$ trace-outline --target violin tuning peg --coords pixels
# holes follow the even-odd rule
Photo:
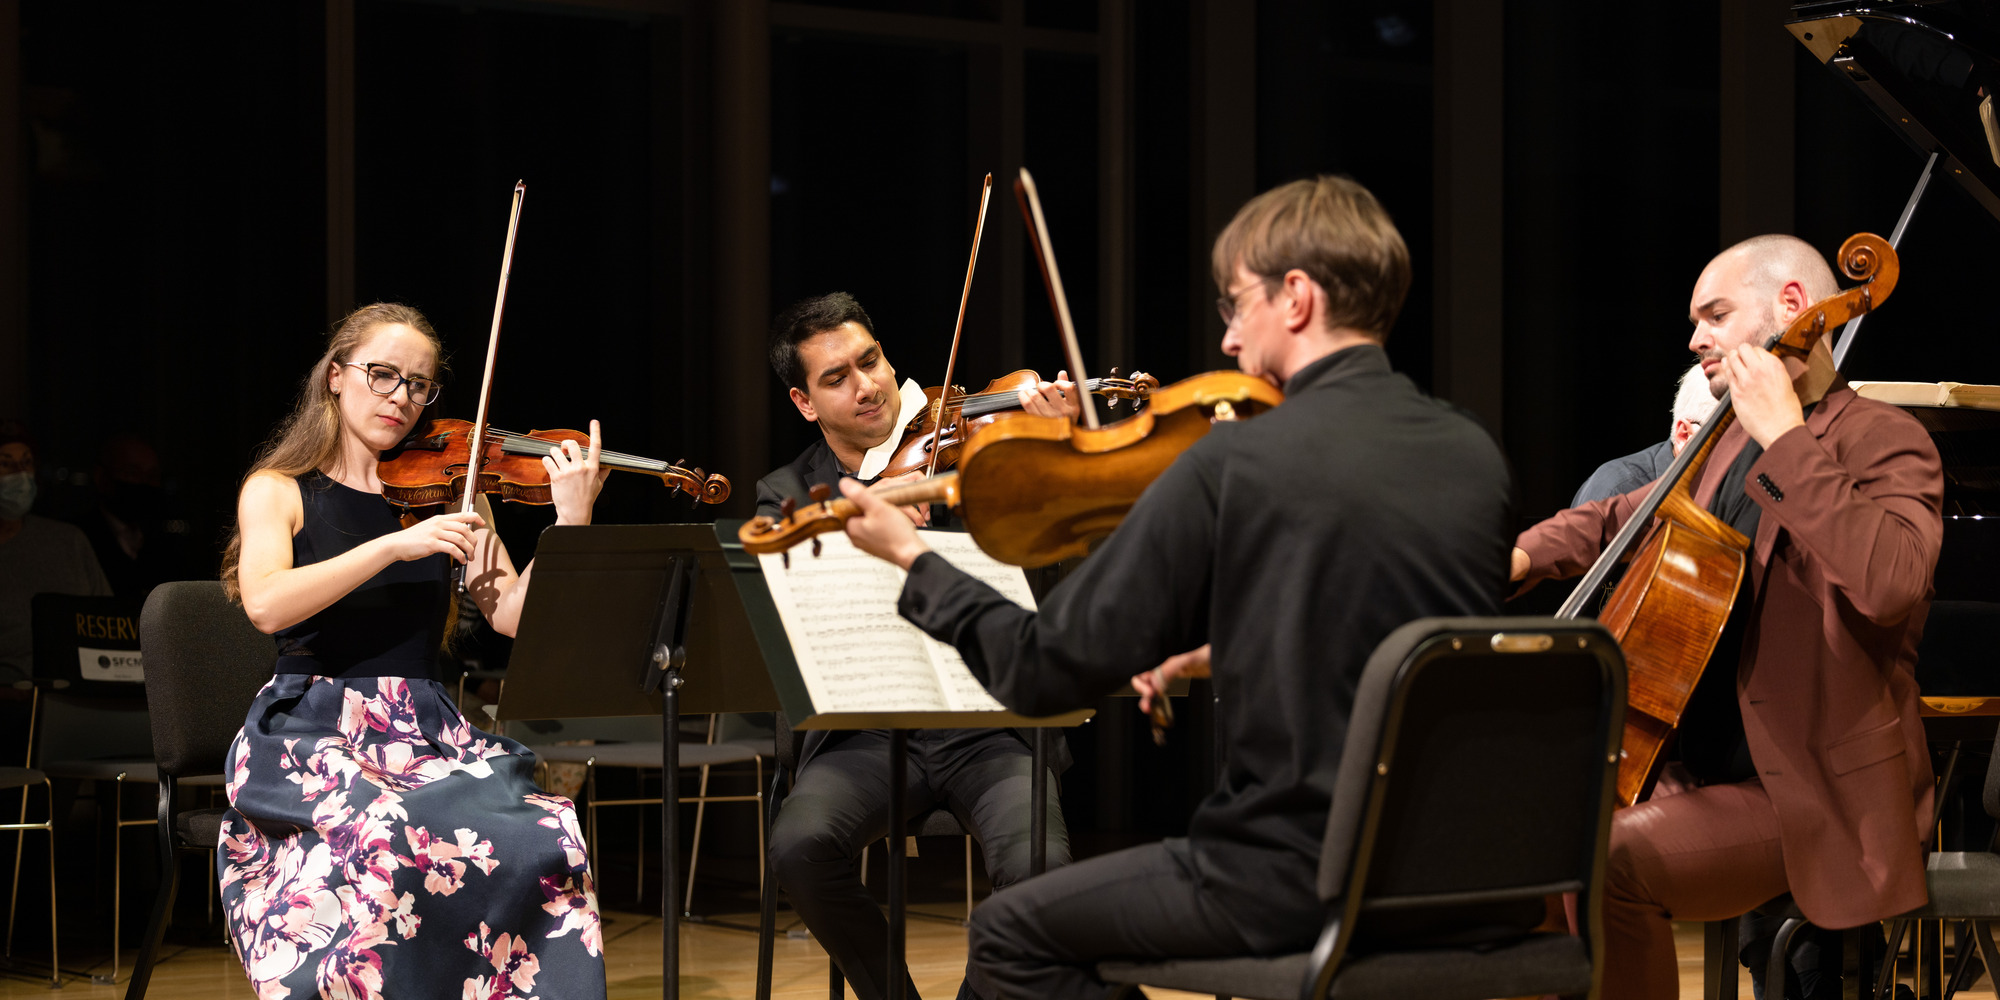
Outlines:
[[[821,540],[816,536],[811,541],[812,549],[812,553],[816,559],[821,555],[822,547]]]
[[[1109,369],[1109,375],[1114,378],[1120,376],[1120,369],[1117,367],[1113,367]]]
[[[797,505],[796,499],[791,497],[784,497],[779,505],[780,519],[787,519],[791,517],[795,510]]]
[[[809,491],[812,498],[816,503],[825,503],[830,499],[832,492],[830,485],[823,483],[812,485]]]
[[[790,561],[789,550],[781,551],[781,561],[784,568],[789,570],[790,566]]]

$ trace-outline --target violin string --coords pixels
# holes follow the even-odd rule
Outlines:
[[[493,433],[503,435],[502,451],[507,454],[542,456],[556,443],[494,429]],[[651,471],[663,471],[674,466],[667,462],[619,452],[600,450],[599,463],[609,462],[641,468]]]
[[[946,406],[946,410],[964,410],[974,416],[1018,406],[1018,389],[964,395],[956,397]],[[1104,378],[1087,379],[1084,388],[1089,391],[1099,391],[1115,380]]]

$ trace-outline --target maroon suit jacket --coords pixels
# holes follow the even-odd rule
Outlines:
[[[1789,886],[1802,911],[1816,924],[1830,928],[1857,926],[1904,912],[1926,901],[1921,845],[1930,819],[1933,779],[1918,711],[1915,652],[1932,596],[1931,582],[1941,539],[1941,463],[1931,439],[1913,417],[1887,404],[1861,398],[1839,381],[1805,422],[1775,441],[1752,466],[1743,486],[1762,511],[1748,568],[1754,624],[1747,633],[1736,681],[1747,744],[1778,818]],[[1560,513],[1522,534],[1517,543],[1531,558],[1528,581],[1582,574],[1647,494],[1641,490]],[[1733,424],[1718,442],[1698,481],[1694,499],[1705,506],[1749,437]]]

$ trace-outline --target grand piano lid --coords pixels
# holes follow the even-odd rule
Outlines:
[[[1816,58],[1858,89],[1886,120],[1921,152],[1940,154],[1940,171],[1955,180],[1995,217],[2000,219],[2000,101],[1992,98],[2000,79],[2000,13],[1993,4],[1955,2],[1856,3],[1799,3],[1786,27]]]

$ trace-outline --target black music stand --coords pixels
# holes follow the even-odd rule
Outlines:
[[[788,636],[765,580],[759,558],[744,551],[738,537],[742,520],[720,520],[713,528],[735,579],[742,606],[762,654],[773,689],[796,729],[885,729],[890,732],[888,826],[887,850],[888,940],[888,995],[891,1000],[903,1000],[908,977],[905,953],[905,882],[906,841],[893,818],[902,816],[909,730],[923,728],[1022,728],[1035,730],[1035,759],[1038,764],[1046,760],[1046,729],[1079,725],[1095,713],[1089,708],[1046,718],[1025,717],[1011,712],[977,711],[869,712],[819,712],[808,693]],[[1036,766],[1031,777],[1031,876],[1042,873],[1046,865],[1046,766]],[[764,950],[771,947],[772,930],[765,926],[760,934],[760,970],[770,969]],[[769,996],[769,983],[759,973],[758,996]],[[765,892],[775,891],[767,877]]]
[[[496,720],[660,715],[663,720],[662,844],[669,911],[662,929],[663,998],[678,998],[678,848],[678,722],[682,708],[697,714],[771,711],[780,704],[759,658],[758,647],[713,528],[707,524],[679,525],[554,526],[542,532],[535,555],[533,580],[523,611]]]

